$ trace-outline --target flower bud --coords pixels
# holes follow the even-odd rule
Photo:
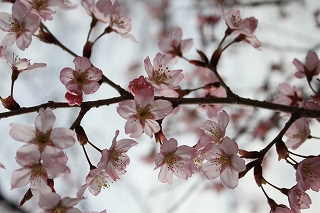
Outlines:
[[[280,141],[277,141],[276,146],[276,150],[278,154],[278,160],[280,161],[282,159],[286,159],[289,155],[287,147],[283,141],[282,140],[278,140]]]
[[[262,175],[262,168],[261,164],[257,164],[254,168],[254,177],[256,182],[259,187],[263,184],[265,184],[266,183]]]
[[[82,126],[78,125],[79,126],[76,126],[75,130],[77,138],[80,144],[83,146],[88,142],[88,139],[86,134]]]

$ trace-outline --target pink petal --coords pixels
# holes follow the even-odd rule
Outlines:
[[[11,179],[11,189],[18,188],[27,185],[30,181],[31,169],[29,168],[21,168],[14,171],[13,171]]]
[[[227,188],[232,189],[236,188],[238,184],[238,175],[239,173],[235,171],[228,167],[223,170],[220,176],[221,181]]]
[[[92,66],[89,59],[85,57],[81,57],[80,56],[76,57],[73,61],[73,62],[75,65],[75,70],[78,71],[84,72],[85,71],[90,67],[92,67]]]
[[[29,142],[35,138],[35,128],[33,127],[20,125],[18,124],[11,123],[10,126],[12,127],[9,133],[10,136],[14,139],[21,142],[25,142],[25,143]]]
[[[62,149],[67,148],[71,146],[75,143],[74,135],[74,131],[69,129],[63,128],[55,128],[54,130],[53,128],[50,137],[50,138],[55,145]]]
[[[47,109],[41,108],[35,120],[35,125],[36,129],[44,133],[45,133],[49,130],[51,130],[56,119],[55,115],[53,113],[51,108],[45,108]]]

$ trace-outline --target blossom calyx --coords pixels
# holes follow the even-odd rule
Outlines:
[[[0,99],[2,103],[2,104],[5,108],[10,110],[11,111],[15,110],[20,109],[20,105],[16,102],[12,96],[11,95],[9,96],[8,97],[4,99],[0,97]]]

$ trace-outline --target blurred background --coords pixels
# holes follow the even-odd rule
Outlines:
[[[119,0],[123,7],[122,15],[131,18],[132,28],[131,32],[137,40],[137,44],[114,33],[103,36],[94,46],[91,58],[92,64],[102,70],[104,74],[113,81],[126,89],[131,80],[142,75],[146,76],[143,60],[149,55],[151,61],[160,50],[157,43],[168,35],[175,26],[182,27],[183,39],[194,38],[194,47],[184,55],[189,59],[199,59],[196,50],[202,50],[209,58],[223,37],[226,26],[217,5],[221,4],[226,11],[231,8],[240,10],[242,18],[254,16],[259,22],[255,34],[263,45],[260,51],[245,43],[239,43],[232,45],[224,52],[218,65],[218,71],[232,90],[240,96],[260,100],[272,101],[278,94],[278,83],[286,82],[300,88],[307,99],[312,94],[306,82],[292,77],[296,70],[291,61],[296,58],[303,62],[309,50],[319,53],[320,43],[320,3],[316,0],[225,0]],[[135,140],[140,144],[128,151],[131,161],[127,169],[127,173],[95,197],[88,192],[84,193],[87,198],[77,206],[82,212],[99,211],[106,209],[108,213],[121,212],[140,213],[168,213],[179,212],[206,213],[212,212],[229,213],[269,212],[270,208],[264,195],[254,180],[252,171],[239,181],[239,186],[233,190],[225,188],[221,183],[219,178],[209,181],[197,173],[186,181],[175,177],[172,185],[161,183],[158,179],[159,170],[154,170],[154,157],[160,148],[154,139],[143,135]],[[20,75],[14,86],[14,99],[23,107],[35,106],[49,101],[66,102],[64,96],[66,91],[59,79],[60,70],[66,67],[74,68],[73,59],[75,58],[55,45],[46,44],[33,37],[32,44],[23,52],[14,45],[6,49],[10,61],[14,55],[30,59],[32,63],[47,63],[47,68],[34,70]],[[259,150],[265,147],[278,133],[286,121],[274,112],[242,106],[226,106],[222,108],[227,111],[231,118],[226,134],[237,142],[240,149]],[[0,170],[0,213],[26,212],[33,213],[40,208],[33,200],[28,201],[20,210],[16,208],[29,186],[11,190],[10,183],[12,172],[20,167],[15,160],[15,152],[23,144],[12,139],[9,135],[10,123],[33,126],[37,112],[0,119],[0,160],[7,168]],[[47,21],[43,24],[66,46],[80,56],[90,27],[91,18],[80,4],[80,0],[71,0],[78,7],[68,10],[57,8],[52,21]],[[91,142],[102,149],[109,148],[116,130],[121,130],[118,139],[129,138],[124,132],[125,120],[118,115],[115,104],[91,109],[86,115],[81,123]],[[167,138],[176,138],[180,145],[195,145],[203,132],[198,128],[208,119],[205,111],[199,106],[192,105],[181,107],[178,112],[167,117],[162,125]],[[56,191],[62,196],[76,197],[77,188],[84,184],[89,167],[81,148],[78,143],[65,151],[69,159],[67,164],[72,172],[55,180]],[[270,182],[279,187],[290,188],[295,184],[295,170],[283,160],[279,161],[274,147],[264,161],[264,176]],[[170,65],[170,69],[183,69],[186,78],[179,84],[183,89],[203,86],[213,75],[207,70],[200,70],[183,59],[179,59],[176,63]],[[69,128],[79,113],[79,108],[53,110],[57,118],[54,127]],[[0,59],[0,97],[9,97],[11,82],[11,69],[4,61]],[[118,92],[104,83],[95,94],[84,96],[84,101],[112,98],[118,96]],[[298,149],[297,153],[304,155],[319,155],[319,140],[310,139]],[[277,203],[288,205],[287,197],[270,186],[264,186],[267,192]],[[314,213],[320,210],[319,194],[308,190],[313,202],[310,208],[301,212]],[[106,28],[106,24],[99,23],[93,30],[90,38],[91,42]],[[101,154],[87,145],[91,162],[98,163]],[[314,120],[311,120],[311,134],[319,137],[319,124]],[[12,4],[1,1],[0,12],[11,13]],[[5,36],[5,32],[0,31],[0,40]],[[202,95],[200,91],[189,96]],[[0,112],[6,112],[6,109],[0,106]],[[225,45],[232,40],[226,40]]]

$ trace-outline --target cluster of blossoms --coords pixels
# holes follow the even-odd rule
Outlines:
[[[106,188],[109,187],[109,182],[114,181],[121,178],[118,176],[126,173],[126,168],[128,164],[129,166],[130,160],[129,156],[125,153],[132,147],[138,145],[138,143],[131,139],[122,139],[117,142],[117,136],[119,135],[119,131],[117,130],[113,139],[111,147],[108,149],[101,150],[101,158],[96,167],[92,165],[89,173],[86,178],[86,183],[80,187],[77,193],[77,197],[81,198],[88,187],[89,192],[95,196],[99,194],[102,188]]]
[[[20,124],[10,124],[12,128],[9,133],[12,138],[18,141],[26,143],[22,147],[17,150],[16,157],[17,162],[22,168],[16,170],[12,173],[11,184],[12,189],[24,186],[30,183],[30,188],[33,196],[41,207],[41,198],[48,193],[52,193],[52,189],[47,182],[70,172],[70,169],[66,166],[67,156],[64,152],[63,149],[70,147],[75,143],[74,135],[74,131],[64,128],[52,128],[56,118],[55,116],[50,108],[45,109],[41,108],[35,120],[35,127],[19,125]]]
[[[218,123],[210,120],[206,121],[205,124],[200,128],[204,131],[206,135],[202,137],[194,147],[190,147],[185,145],[177,146],[178,144],[176,140],[172,138],[164,141],[160,148],[160,153],[157,154],[155,161],[156,165],[155,169],[160,167],[159,180],[162,182],[167,182],[172,185],[173,179],[173,174],[180,178],[185,179],[192,176],[193,172],[200,171],[209,181],[220,176],[222,183],[228,188],[233,189],[238,185],[239,173],[240,172],[245,170],[245,162],[237,155],[238,151],[238,144],[225,135],[225,130],[229,121],[229,116],[224,110],[218,114]]]
[[[45,109],[41,108],[35,120],[35,127],[25,126],[17,124],[11,124],[10,136],[16,140],[26,144],[17,150],[16,157],[16,162],[23,167],[12,172],[11,185],[12,189],[24,186],[30,183],[30,189],[34,198],[44,212],[74,212],[81,213],[80,209],[73,207],[83,199],[83,194],[88,187],[91,194],[98,195],[103,187],[109,187],[108,181],[115,181],[126,172],[126,166],[131,162],[126,153],[131,147],[137,145],[136,141],[129,139],[124,139],[117,141],[116,137],[120,134],[117,130],[110,149],[101,150],[101,159],[97,166],[91,169],[86,179],[86,184],[79,188],[76,199],[67,197],[61,199],[60,195],[56,193],[50,182],[59,177],[69,173],[70,169],[66,165],[68,158],[63,149],[70,147],[75,143],[74,135],[74,131],[66,128],[52,128],[56,119],[50,107]],[[1,163],[0,168],[5,168]],[[105,213],[104,209],[101,213]]]
[[[193,147],[182,145],[178,146],[178,141],[173,138],[167,139],[162,132],[161,121],[173,111],[173,107],[170,101],[155,98],[155,93],[164,94],[173,94],[178,97],[177,91],[178,85],[185,77],[181,69],[171,70],[167,66],[179,57],[184,58],[183,54],[193,46],[193,39],[182,39],[182,29],[176,26],[167,38],[162,39],[158,44],[160,50],[165,53],[157,53],[152,62],[149,57],[144,58],[144,66],[147,76],[141,76],[131,81],[128,87],[133,99],[120,102],[117,107],[118,115],[127,120],[124,128],[126,134],[133,138],[138,138],[144,133],[151,138],[155,135],[157,142],[160,142],[160,150],[155,157],[155,169],[161,168],[157,179],[164,183],[173,184],[173,175],[186,180],[196,172],[200,172],[204,177],[210,180],[220,177],[222,184],[231,190],[238,186],[239,173],[246,170],[245,161],[238,156],[238,144],[225,134],[229,121],[229,116],[221,104],[203,106],[209,118],[217,117],[218,121],[207,120],[200,128],[205,133]],[[95,167],[86,155],[91,169],[85,179],[85,184],[80,187],[75,198],[66,197],[62,198],[55,191],[52,184],[54,179],[69,173],[70,169],[66,165],[68,158],[64,150],[75,143],[74,131],[64,128],[52,128],[56,118],[50,108],[41,108],[35,120],[35,127],[24,126],[17,124],[11,124],[10,136],[16,140],[25,143],[16,153],[16,161],[22,167],[12,172],[11,185],[12,189],[24,186],[30,183],[30,191],[43,212],[57,212],[82,213],[76,206],[83,198],[86,189],[95,196],[99,194],[102,188],[109,188],[109,182],[116,181],[125,174],[131,158],[127,155],[129,149],[139,143],[131,139],[123,139],[116,141],[120,131],[116,131],[110,148],[101,150],[95,147],[85,136],[83,142],[78,139],[83,148],[87,142],[101,153],[100,160]],[[30,0],[16,0],[12,7],[12,14],[0,13],[0,29],[9,33],[5,36],[0,47],[0,56],[12,69],[12,86],[20,73],[37,68],[46,67],[44,63],[30,64],[30,60],[23,58],[15,58],[13,62],[9,61],[5,52],[5,48],[16,43],[19,49],[24,50],[30,46],[32,36],[41,26],[41,21],[52,21],[54,12],[51,7],[74,7],[68,0],[50,0],[46,1]],[[307,209],[312,202],[306,190],[320,191],[320,157],[309,157],[294,165],[296,170],[296,185],[287,190],[283,189],[288,197],[290,208],[284,205],[278,205],[268,197],[268,201],[273,213],[300,213],[300,209]],[[92,65],[88,57],[76,56],[73,61],[75,68],[65,67],[60,71],[60,81],[65,85],[67,92],[65,96],[70,106],[76,105],[82,106],[83,94],[93,94],[99,89],[104,77],[102,71]],[[303,108],[320,110],[319,92],[312,89],[311,80],[320,73],[320,61],[316,53],[312,52],[307,55],[305,64],[296,59],[292,62],[298,70],[294,76],[298,78],[306,78],[314,94],[311,101],[307,101],[297,87],[284,83],[279,84],[280,95],[274,99],[273,103]],[[104,0],[82,0],[81,3],[92,20],[90,32],[98,21],[109,24],[102,35],[112,32],[119,34],[136,42],[135,37],[129,33],[131,29],[131,20],[121,14],[121,5],[118,1]],[[222,42],[229,35],[235,34],[235,38],[232,42],[244,41],[256,48],[261,48],[261,43],[254,34],[258,21],[253,17],[241,19],[239,10],[232,9],[226,12],[220,7],[224,19],[228,27]],[[292,124],[285,134],[288,138],[285,146],[294,150],[301,146],[310,135],[309,121],[305,118],[300,118]],[[226,97],[226,92],[224,88],[204,88],[206,97]],[[4,106],[11,110],[20,108],[15,104],[12,94],[6,99],[1,99]],[[221,43],[217,50],[222,51]],[[0,168],[5,168],[4,164],[0,164]],[[220,82],[217,78],[212,82]]]
[[[130,32],[132,27],[130,21],[131,23],[131,19],[122,15],[121,14],[121,5],[117,0],[112,3],[111,0],[98,0],[95,4],[95,0],[82,0],[81,3],[82,5],[85,9],[88,15],[92,17],[93,19],[93,23],[96,23],[98,21],[109,24],[109,27],[104,31],[107,33],[114,31],[115,32],[122,36],[122,37],[131,39],[132,41],[137,42],[135,38],[132,34],[128,33]]]
[[[282,204],[278,205],[273,201],[269,203],[271,207],[271,212],[282,213],[300,213],[302,209],[308,209],[311,203],[311,199],[307,192],[308,189],[318,192],[320,188],[320,157],[318,156],[314,157],[310,156],[299,162],[294,165],[296,172],[296,184],[290,189],[284,192],[288,197],[290,208]],[[301,78],[306,78],[307,81],[311,89],[314,93],[312,100],[307,100],[302,96],[302,92],[295,86],[291,86],[287,83],[283,83],[279,84],[279,89],[281,94],[274,99],[274,103],[285,105],[310,109],[319,110],[320,108],[318,100],[318,92],[313,89],[311,82],[314,76],[320,75],[320,61],[316,52],[311,52],[307,54],[305,63],[303,63],[297,59],[293,59],[293,63],[298,70],[294,75],[294,77]],[[310,136],[311,132],[308,119],[304,118],[300,118],[293,123],[286,132],[287,139],[285,143],[285,147],[283,150],[290,148],[294,150],[301,146]]]
[[[32,40],[32,36],[38,29],[40,25],[41,21],[52,20],[53,18],[50,14],[56,13],[50,8],[54,6],[65,7],[72,7],[77,6],[72,4],[67,0],[51,0],[47,1],[29,0],[16,0],[12,7],[12,15],[4,12],[0,12],[0,29],[8,33],[2,41],[1,46],[8,47],[6,46],[11,46],[16,42],[18,49],[24,50],[30,46]]]

